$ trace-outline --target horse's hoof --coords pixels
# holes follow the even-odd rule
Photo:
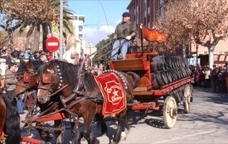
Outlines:
[[[113,141],[112,139],[109,144],[118,144],[118,143]]]
[[[100,144],[100,142],[97,138],[95,144]]]
[[[125,131],[123,131],[121,132],[121,136],[120,140],[122,141],[126,140],[127,136]]]

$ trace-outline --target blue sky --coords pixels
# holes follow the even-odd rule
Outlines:
[[[122,13],[129,10],[126,9],[131,0],[68,0],[69,8],[71,10],[76,14],[83,15],[85,16],[85,40],[94,44],[96,44],[101,40],[107,38],[107,35],[114,32],[115,26],[120,22]]]

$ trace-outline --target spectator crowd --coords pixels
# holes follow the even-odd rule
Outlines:
[[[37,51],[31,52],[33,51],[29,48],[28,48],[23,51],[22,51],[15,49],[11,54],[5,45],[4,47],[0,48],[0,81],[1,79],[0,86],[0,92],[11,100],[13,101],[14,97],[13,94],[16,87],[16,85],[18,81],[16,76],[18,65],[19,64],[23,61],[34,60],[40,60],[44,63],[45,63],[56,58],[57,57],[53,57],[52,53],[42,51]],[[16,97],[17,103],[17,107],[19,114],[23,114],[26,107],[24,104],[25,98],[24,100],[24,96],[19,96],[21,97]],[[76,65],[81,63],[84,59],[77,53],[72,53],[71,56],[71,61],[66,61],[68,62]],[[101,74],[104,69],[104,68],[103,64],[94,64],[94,66],[90,67],[91,73],[92,72],[96,75],[97,75]]]
[[[193,66],[191,67],[193,72],[192,73],[192,82],[195,87],[198,87],[213,88],[213,92],[220,93],[228,93],[228,64],[227,62],[224,66],[216,67],[218,66],[214,65],[212,70],[210,70],[208,66],[202,66],[204,67],[197,66]]]

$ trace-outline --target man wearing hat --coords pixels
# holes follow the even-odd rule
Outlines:
[[[111,55],[113,60],[116,60],[119,50],[121,50],[121,54],[123,59],[127,58],[125,56],[128,50],[128,49],[132,44],[132,40],[136,37],[137,33],[136,25],[132,22],[130,20],[130,13],[128,12],[124,12],[122,15],[122,20],[120,24],[118,24],[115,30],[114,35],[114,39],[116,39],[113,45],[113,50]]]

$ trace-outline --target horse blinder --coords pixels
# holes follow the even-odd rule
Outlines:
[[[43,73],[42,78],[43,83],[47,84],[51,83],[51,74],[44,74]]]
[[[23,76],[23,80],[26,84],[27,83],[31,81],[31,77],[30,74],[26,73],[25,72]]]

